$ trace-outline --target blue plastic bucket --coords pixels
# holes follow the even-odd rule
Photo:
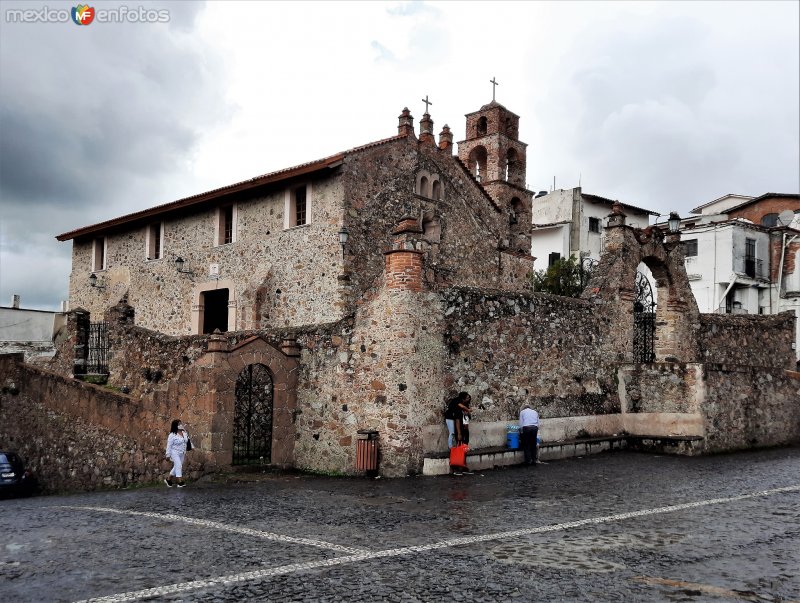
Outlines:
[[[520,445],[519,440],[519,432],[507,432],[507,447],[510,449],[519,449]]]

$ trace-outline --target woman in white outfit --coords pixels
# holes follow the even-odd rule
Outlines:
[[[173,486],[172,476],[176,479],[178,488],[185,486],[182,473],[182,468],[187,447],[187,443],[189,436],[180,420],[177,419],[172,421],[170,432],[168,436],[166,448],[166,458],[172,461],[173,467],[169,475],[164,481],[169,488]]]

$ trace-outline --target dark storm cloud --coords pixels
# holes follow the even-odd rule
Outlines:
[[[64,260],[69,257],[70,244],[56,243],[52,237],[64,231],[171,200],[169,184],[186,175],[190,156],[203,130],[226,116],[219,62],[193,39],[192,29],[203,4],[185,3],[141,5],[170,10],[169,24],[125,23],[97,23],[83,27],[68,23],[9,23],[3,19],[0,25],[0,193],[3,209],[0,303],[13,292],[28,288],[22,263],[41,253]],[[66,275],[61,266],[61,276],[47,275],[61,283],[60,299],[66,296]],[[57,304],[57,300],[30,299],[30,305]],[[50,3],[51,8],[71,8],[68,4]],[[113,8],[115,4],[104,3],[103,8]],[[23,248],[30,253],[16,255]]]

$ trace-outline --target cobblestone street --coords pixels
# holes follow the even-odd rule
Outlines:
[[[621,452],[467,475],[380,480],[318,477],[292,474],[243,475],[234,481],[203,481],[180,490],[166,486],[111,492],[0,501],[0,601],[42,601],[504,601],[800,601],[800,447],[710,457],[683,458]]]

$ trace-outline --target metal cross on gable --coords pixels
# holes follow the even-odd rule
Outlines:
[[[421,99],[425,104],[426,106],[425,113],[428,114],[428,105],[432,105],[433,103],[428,100],[428,95],[425,95],[427,96],[423,99]]]
[[[495,77],[493,75],[493,77],[490,81],[493,85],[493,101],[495,101],[495,96],[496,86],[500,84],[497,82]]]

